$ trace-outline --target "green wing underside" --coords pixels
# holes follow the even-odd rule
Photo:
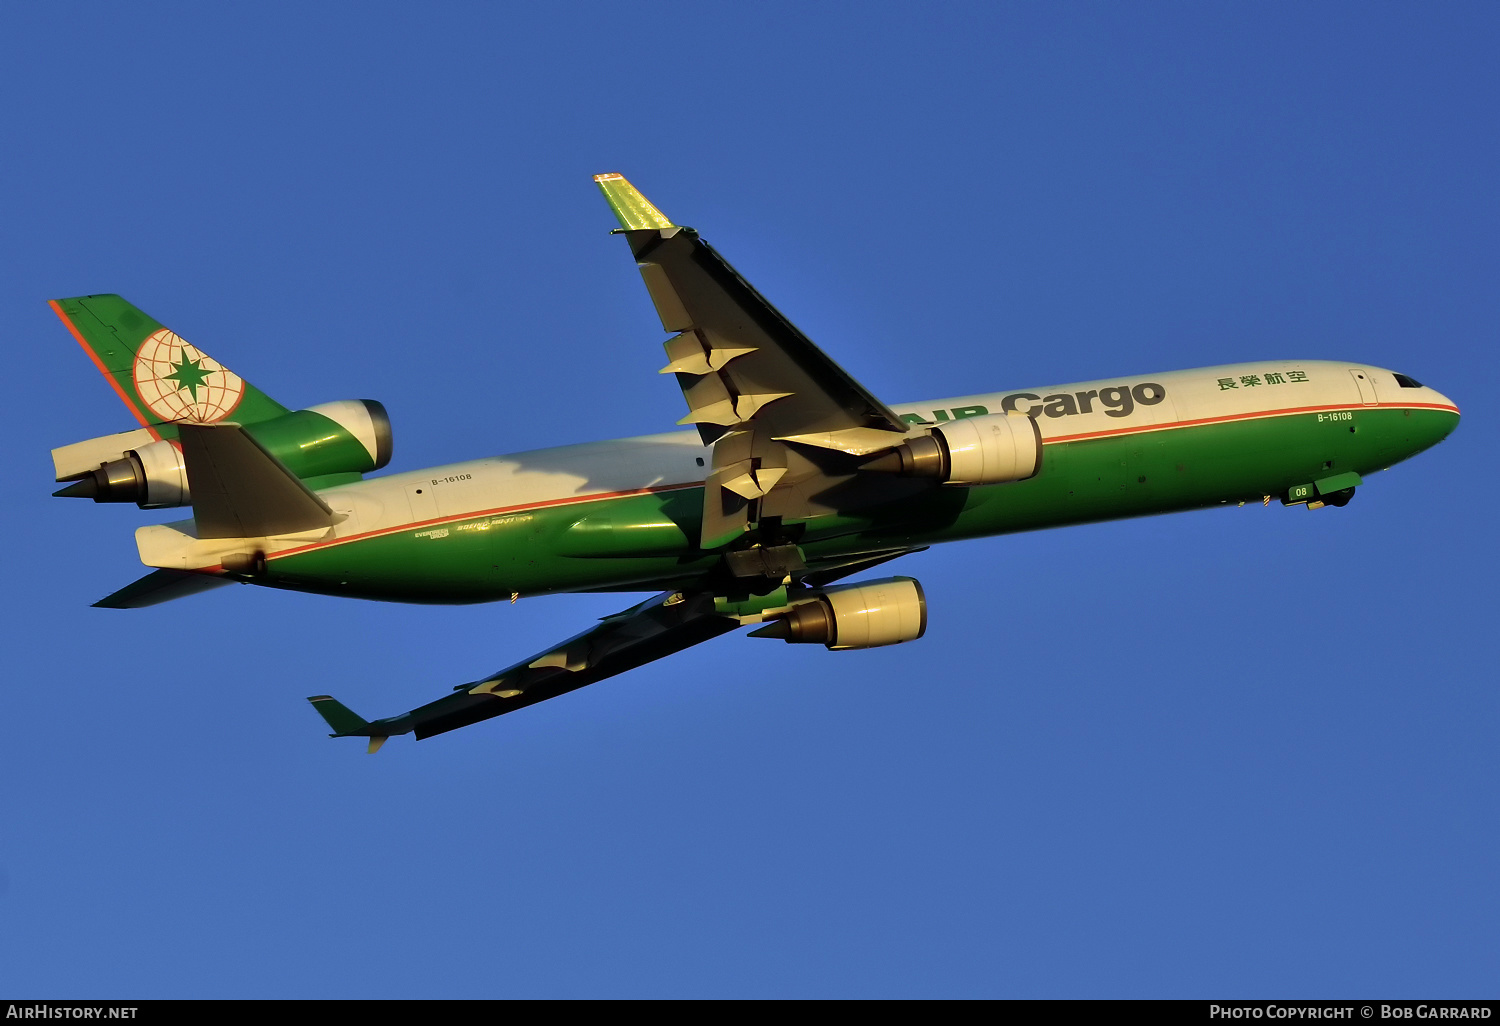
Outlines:
[[[414,733],[419,740],[532,705],[627,671],[739,628],[739,620],[716,612],[714,597],[709,593],[686,594],[666,592],[614,616],[543,653],[513,665],[476,682],[459,686],[452,694],[399,716],[366,722],[327,695],[309,699],[338,736],[370,736],[374,751],[385,737]]]

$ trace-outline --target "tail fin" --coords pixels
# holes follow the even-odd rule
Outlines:
[[[287,414],[287,409],[116,294],[101,294],[50,301],[53,309],[142,426],[161,436],[160,426],[178,422],[211,423],[233,415],[238,423],[254,423]],[[169,437],[175,432],[169,427],[165,433]]]

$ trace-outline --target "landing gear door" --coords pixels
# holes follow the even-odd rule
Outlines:
[[[1359,392],[1361,403],[1367,406],[1377,405],[1379,401],[1373,382],[1367,372],[1358,368],[1351,368],[1349,372],[1354,380]]]

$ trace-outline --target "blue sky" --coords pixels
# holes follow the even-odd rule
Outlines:
[[[1494,513],[1500,12],[1491,4],[1151,4],[908,5],[7,5],[0,10],[0,334],[4,347],[5,686],[0,689],[0,992],[55,997],[954,996],[1495,996],[1500,972]],[[88,608],[141,573],[130,532],[165,515],[51,498],[49,448],[133,425],[44,303],[51,297],[118,291],[289,406],[372,396],[393,414],[397,469],[671,427],[682,400],[659,366],[661,331],[590,175],[622,171],[677,221],[693,225],[871,391],[892,402],[1254,359],[1350,359],[1404,371],[1447,392],[1465,411],[1459,432],[1437,449],[1371,480],[1347,509],[1228,509],[966,543],[904,560],[932,603],[928,636],[901,648],[838,655],[732,637],[514,716],[367,758],[358,743],[332,740],[302,697],[329,691],[369,717],[400,712],[555,641],[626,602],[598,595],[449,609],[370,604],[235,588],[138,612]]]

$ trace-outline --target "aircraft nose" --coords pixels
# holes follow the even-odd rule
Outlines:
[[[1458,406],[1451,398],[1429,387],[1433,404],[1439,408],[1434,411],[1438,422],[1436,426],[1439,433],[1431,445],[1445,438],[1455,430],[1460,422],[1461,416]]]
[[[1461,415],[1456,402],[1442,393],[1434,389],[1431,389],[1436,404],[1443,406],[1449,407],[1455,427]]]

